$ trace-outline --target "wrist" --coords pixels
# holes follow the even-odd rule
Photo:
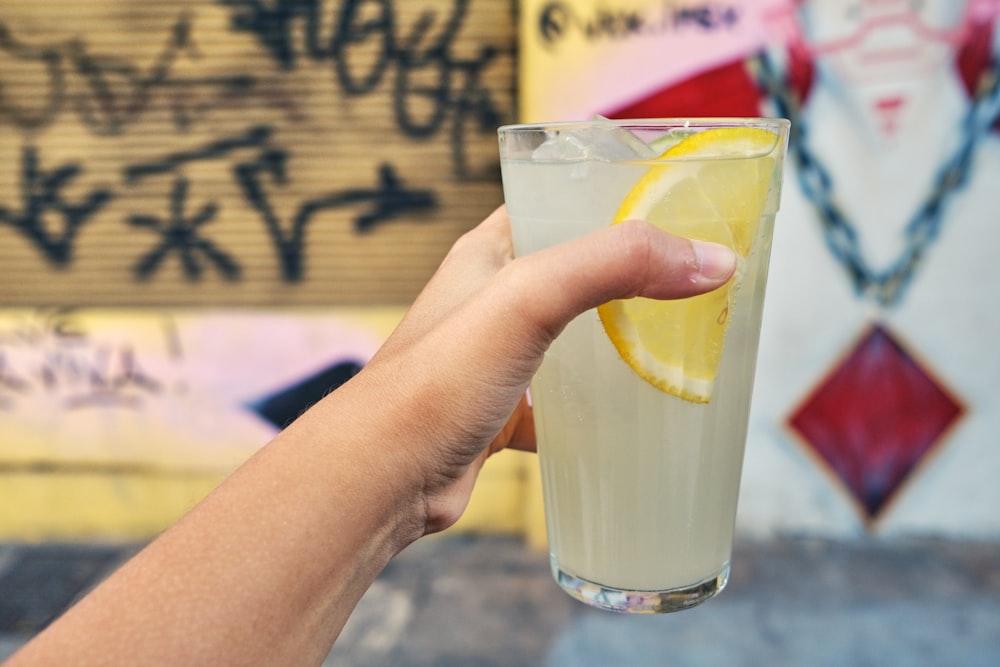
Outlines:
[[[383,552],[386,561],[425,533],[426,507],[424,500],[424,478],[421,473],[417,430],[413,424],[399,423],[398,414],[410,414],[399,406],[398,388],[379,387],[379,379],[366,370],[315,405],[288,429],[288,435],[294,435],[294,455],[302,459],[305,449],[311,449],[310,460],[302,460],[305,466],[320,474],[328,496],[319,506],[331,509],[330,530],[341,533],[345,521],[360,529],[360,537],[372,542],[371,546]],[[371,404],[372,396],[378,397],[377,407]]]

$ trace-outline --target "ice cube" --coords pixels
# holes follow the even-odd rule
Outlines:
[[[575,134],[574,130],[546,130],[546,140],[532,152],[532,159],[539,161],[558,161],[581,160],[586,158],[586,146]]]
[[[590,124],[550,130],[546,131],[547,139],[532,153],[533,160],[548,161],[552,160],[571,161],[596,160],[601,161],[644,160],[656,158],[658,153],[629,130],[619,126],[597,122]]]

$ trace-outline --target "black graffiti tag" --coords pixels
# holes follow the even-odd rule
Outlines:
[[[35,147],[25,146],[21,155],[21,181],[22,209],[18,213],[0,205],[0,224],[9,225],[32,242],[52,264],[62,267],[68,264],[72,258],[73,245],[80,228],[96,213],[112,199],[112,192],[106,188],[94,188],[78,202],[67,202],[62,192],[81,172],[81,166],[74,163],[61,165],[50,171],[40,168],[38,151]],[[44,221],[51,212],[62,219],[62,230],[50,233]]]
[[[355,205],[363,205],[363,210],[354,219],[355,232],[364,233],[383,223],[405,215],[429,211],[437,207],[437,200],[432,191],[407,188],[392,165],[384,164],[378,168],[376,187],[346,188],[302,201],[287,228],[280,221],[271,203],[264,177],[279,185],[286,184],[287,151],[270,145],[272,127],[258,126],[238,135],[216,141],[202,147],[170,154],[161,159],[129,166],[124,173],[128,184],[154,175],[173,175],[175,179],[168,216],[132,215],[130,221],[131,225],[151,229],[159,235],[159,242],[135,264],[136,276],[142,278],[150,278],[168,255],[176,254],[181,258],[186,278],[193,280],[200,279],[203,273],[202,260],[207,260],[227,279],[236,281],[242,271],[235,259],[202,235],[202,228],[218,214],[218,206],[213,202],[204,205],[194,214],[187,214],[188,182],[180,173],[188,163],[221,159],[234,161],[233,174],[246,200],[261,217],[278,256],[283,278],[289,282],[303,280],[306,233],[313,220],[320,212]],[[250,148],[253,157],[239,159],[236,152]]]
[[[196,119],[227,100],[247,94],[255,86],[256,78],[246,74],[181,78],[173,73],[176,65],[184,55],[196,59],[198,53],[192,38],[192,19],[184,14],[174,24],[158,56],[147,69],[140,68],[126,58],[92,54],[85,40],[75,39],[64,43],[35,46],[18,41],[4,23],[0,22],[0,56],[24,68],[34,68],[37,73],[35,90],[44,89],[43,102],[33,109],[20,106],[21,99],[0,81],[0,122],[7,121],[22,131],[35,131],[47,127],[67,108],[72,109],[91,132],[98,135],[118,135],[137,122],[151,106],[158,93],[168,94],[175,127],[184,131]],[[69,93],[71,79],[74,83],[74,94]]]
[[[191,150],[173,152],[160,159],[128,166],[123,173],[126,184],[133,184],[145,178],[160,175],[172,175],[174,180],[169,203],[169,211],[166,217],[143,214],[132,214],[127,221],[133,226],[151,230],[159,236],[157,243],[134,264],[135,277],[147,280],[157,271],[168,256],[175,254],[180,257],[185,277],[189,280],[199,280],[203,274],[203,259],[213,265],[225,279],[233,281],[241,276],[241,268],[238,262],[228,253],[202,234],[202,228],[215,218],[219,207],[215,201],[207,202],[192,215],[187,213],[189,182],[182,172],[185,165],[208,160],[229,159],[233,153],[242,149],[259,150],[267,145],[272,133],[271,127],[256,126],[241,134],[221,139]]]
[[[0,21],[0,56],[10,59],[28,70],[33,66],[39,75],[38,80],[43,76],[47,79],[46,94],[39,109],[23,109],[15,98],[0,79],[0,121],[7,119],[22,130],[31,131],[47,125],[53,120],[63,106],[65,95],[65,81],[61,55],[58,49],[50,47],[37,47],[20,43]]]
[[[241,274],[239,264],[227,253],[210,240],[200,236],[200,228],[214,218],[218,208],[216,202],[209,202],[190,218],[185,213],[189,181],[182,176],[177,175],[171,195],[169,218],[165,220],[149,215],[134,215],[129,217],[129,223],[134,226],[147,228],[159,234],[160,241],[135,264],[135,275],[142,279],[149,278],[169,254],[176,253],[181,257],[185,277],[190,280],[200,279],[203,271],[199,256],[214,264],[226,280],[237,280]]]
[[[453,174],[459,178],[494,178],[494,172],[475,173],[470,165],[466,145],[468,131],[491,134],[504,118],[491,92],[483,82],[483,75],[499,57],[512,54],[512,46],[483,45],[474,57],[462,59],[455,56],[453,47],[467,17],[469,0],[453,0],[450,13],[443,22],[430,10],[424,11],[404,35],[398,24],[394,3],[389,0],[345,0],[327,14],[335,14],[330,39],[324,43],[321,39],[323,13],[323,0],[279,0],[265,3],[261,0],[216,0],[233,10],[231,22],[232,29],[252,33],[282,69],[294,69],[300,58],[294,47],[293,28],[304,21],[304,55],[316,62],[332,61],[336,86],[350,97],[370,94],[384,85],[390,76],[394,116],[398,129],[415,140],[436,136],[449,121]]]
[[[304,253],[307,227],[319,212],[355,204],[368,204],[369,208],[355,218],[355,231],[367,232],[380,223],[403,215],[434,209],[437,204],[434,194],[428,190],[410,189],[405,187],[391,165],[384,164],[379,167],[378,184],[375,188],[352,188],[305,201],[298,209],[287,232],[283,228],[269,200],[262,176],[266,175],[279,184],[285,182],[285,163],[288,155],[282,150],[273,150],[265,153],[259,160],[238,165],[233,169],[246,198],[262,218],[279,256],[283,277],[286,281],[298,281],[304,278]]]

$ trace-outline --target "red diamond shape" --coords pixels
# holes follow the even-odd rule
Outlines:
[[[870,519],[874,519],[916,466],[964,411],[962,406],[911,357],[883,326],[874,326],[861,339],[849,356],[831,372],[789,419],[790,426],[802,436],[848,487]]]

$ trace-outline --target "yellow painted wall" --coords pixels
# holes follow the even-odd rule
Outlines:
[[[515,120],[515,3],[397,0],[366,5],[319,0],[313,13],[298,3],[218,3],[195,0],[52,0],[42,3],[5,3],[0,60],[0,324],[0,540],[143,539],[173,521],[276,432],[242,405],[345,355],[362,360],[384,339],[455,240],[501,202],[495,125]],[[460,530],[522,530],[525,524],[525,459],[510,454],[489,464]],[[185,248],[167,228],[190,226],[202,246]],[[136,381],[136,371],[156,381],[156,392]]]
[[[278,431],[247,408],[247,401],[286,386],[339,359],[366,361],[398,323],[406,309],[393,307],[279,311],[123,310],[0,310],[0,453],[0,541],[101,539],[106,540],[142,540],[165,529]],[[520,452],[502,452],[487,462],[466,514],[452,530],[524,533],[535,543],[543,536],[535,455]],[[155,393],[123,383],[127,370],[119,352],[129,350],[132,368],[160,386]]]
[[[174,522],[225,478],[226,472],[149,470],[145,471],[72,471],[54,467],[50,469],[18,470],[0,473],[0,541],[72,541],[79,540],[142,541],[155,535]],[[504,452],[497,455],[485,466],[466,512],[450,532],[477,532],[523,534],[531,544],[542,547],[545,543],[544,520],[541,511],[536,462],[533,455],[517,452]]]

